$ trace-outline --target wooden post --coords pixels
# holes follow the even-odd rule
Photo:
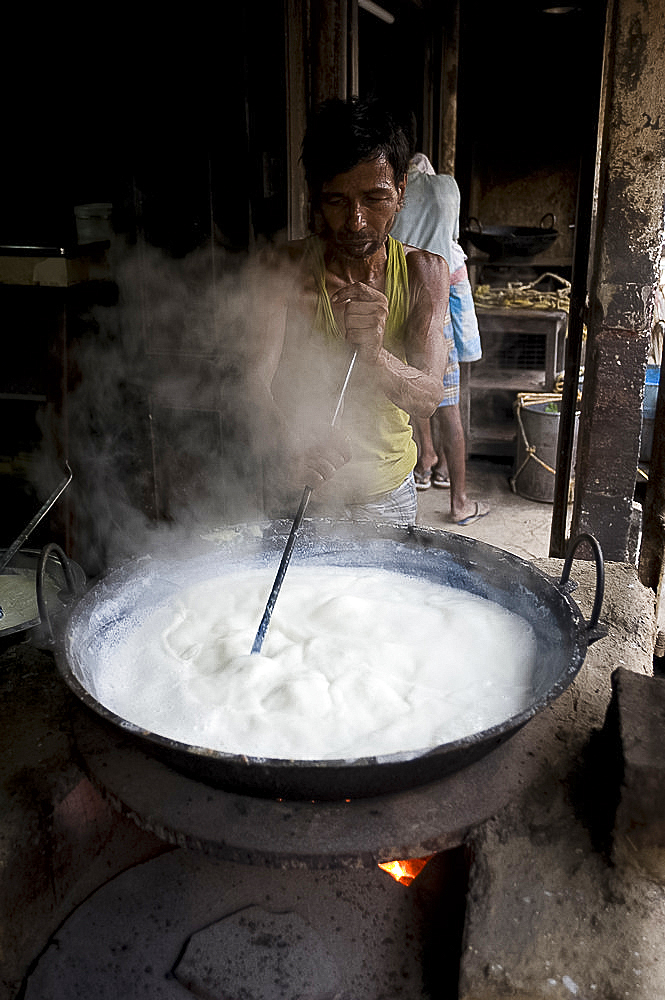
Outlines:
[[[603,107],[602,76],[603,57],[607,44],[607,24],[599,19],[597,28],[590,35],[588,58],[596,69],[597,86],[589,88],[586,98],[586,115],[589,125],[582,149],[579,168],[573,258],[572,282],[565,350],[565,372],[562,396],[549,553],[551,557],[564,557],[567,549],[566,535],[571,479],[574,473],[573,464],[581,364],[583,358],[590,251],[593,236],[595,179],[598,148],[598,126]]]
[[[286,113],[288,173],[288,239],[304,238],[308,231],[306,183],[300,159],[301,146],[304,135],[309,101],[305,57],[306,22],[307,6],[302,0],[284,0],[286,44],[286,70],[287,80]]]
[[[302,238],[308,231],[308,210],[306,184],[300,160],[301,147],[309,111],[320,102],[332,97],[346,98],[358,90],[358,51],[357,0],[284,0],[286,32],[287,116],[287,149],[289,174],[288,191],[288,235],[290,239]]]
[[[311,0],[311,51],[312,64],[311,82],[313,106],[326,99],[335,97],[344,99],[348,96],[349,70],[348,48],[349,11],[348,0]]]
[[[641,425],[641,398],[649,341],[649,332],[599,326],[588,340],[578,443],[575,503],[570,537],[586,531],[598,538],[606,560],[635,563],[638,532],[633,500],[639,453]]]
[[[661,69],[665,55],[665,21],[658,5],[646,5],[639,0],[615,0],[608,9],[609,29],[606,37],[604,110],[601,122],[601,152],[597,173],[597,213],[589,294],[588,333],[571,536],[588,530],[600,540],[606,560],[635,562],[638,534],[632,498],[638,466],[643,391],[655,289],[663,237],[663,192],[665,188],[665,82]]]
[[[443,5],[443,45],[441,61],[439,114],[438,161],[438,172],[455,176],[457,118],[457,102],[460,22],[459,0]]]

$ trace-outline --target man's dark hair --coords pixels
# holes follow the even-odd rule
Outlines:
[[[330,99],[321,104],[310,119],[302,146],[302,160],[312,201],[317,204],[322,185],[338,174],[346,172],[358,164],[376,159],[382,154],[392,167],[396,183],[406,174],[412,151],[409,132],[391,109],[377,98],[363,100],[353,98],[348,100]]]

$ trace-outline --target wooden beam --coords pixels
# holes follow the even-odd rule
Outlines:
[[[564,558],[568,542],[566,537],[571,483],[576,445],[577,414],[580,378],[584,347],[590,260],[593,237],[596,172],[598,149],[598,128],[604,106],[604,94],[602,85],[604,52],[607,46],[607,19],[599,16],[597,26],[589,34],[587,41],[589,65],[596,69],[588,78],[597,80],[580,99],[585,101],[588,126],[582,145],[579,168],[575,222],[572,279],[569,307],[569,316],[565,350],[565,369],[557,450],[555,482],[549,556]]]
[[[578,443],[575,500],[571,531],[571,538],[582,532],[590,532],[598,539],[606,560],[635,563],[639,525],[632,505],[639,454],[641,423],[640,403],[649,343],[649,332],[603,327],[596,329],[587,347],[583,395]]]
[[[348,50],[349,5],[347,0],[312,0],[311,13],[312,79],[312,105],[330,98],[346,99],[348,95],[349,71]]]
[[[457,117],[457,100],[459,57],[460,21],[459,0],[454,0],[449,4],[444,5],[443,12],[442,39],[442,53],[439,90],[440,94],[439,101],[438,172],[455,176]]]
[[[663,241],[663,192],[665,188],[665,80],[661,68],[665,59],[665,23],[659,5],[648,5],[639,0],[615,0],[609,5],[600,155],[597,171],[597,210],[590,285],[585,376],[579,434],[575,497],[571,535],[588,530],[598,537],[607,560],[635,561],[637,542],[633,497],[639,454],[642,400],[658,267]]]
[[[308,231],[308,212],[306,182],[300,160],[301,147],[309,112],[317,104],[333,96],[345,99],[358,91],[358,27],[357,0],[284,0],[286,39],[287,102],[286,115],[287,122],[288,190],[288,234],[290,239],[303,237]]]
[[[287,76],[286,101],[287,154],[288,164],[288,239],[304,238],[308,231],[307,195],[304,171],[300,162],[301,145],[304,136],[309,98],[309,89],[306,68],[306,24],[308,5],[301,0],[284,0],[286,48],[286,72]]]

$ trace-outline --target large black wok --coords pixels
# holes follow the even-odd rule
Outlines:
[[[596,628],[602,600],[602,556],[593,538],[598,577],[595,603],[589,626],[569,594],[568,576],[574,545],[558,583],[521,558],[470,538],[436,530],[364,523],[305,520],[293,554],[293,564],[380,567],[414,577],[425,578],[481,596],[523,616],[533,627],[537,641],[537,661],[530,704],[519,714],[485,731],[433,749],[354,760],[305,761],[250,758],[186,745],[145,731],[113,714],[95,699],[96,679],[104,671],[108,651],[131,630],[139,628],[161,603],[168,601],[181,589],[242,567],[266,565],[277,567],[291,523],[275,522],[260,526],[242,526],[225,532],[223,540],[194,555],[180,558],[145,557],[108,574],[77,603],[57,644],[56,659],[64,680],[97,718],[128,735],[140,747],[177,770],[213,786],[247,794],[296,799],[340,799],[373,796],[427,783],[464,767],[490,752],[559,696],[570,685],[583,663],[588,643],[603,633]]]
[[[474,218],[469,219],[468,228],[461,233],[462,242],[470,242],[479,250],[490,255],[492,259],[511,257],[529,257],[540,253],[549,248],[558,238],[558,231],[554,228],[555,218],[549,213],[542,218],[538,227],[499,225],[483,226]],[[546,225],[547,219],[551,219],[551,223]]]

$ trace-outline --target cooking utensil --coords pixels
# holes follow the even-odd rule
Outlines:
[[[289,522],[237,526],[207,552],[189,559],[145,557],[115,571],[91,588],[73,608],[54,648],[58,668],[67,684],[100,723],[133,740],[138,750],[152,755],[175,769],[208,784],[245,794],[293,799],[345,800],[389,793],[428,783],[463,768],[489,753],[557,699],[570,685],[582,666],[588,645],[605,634],[597,625],[603,598],[602,553],[595,542],[596,592],[593,612],[588,624],[570,595],[570,566],[581,536],[571,544],[559,582],[527,561],[473,538],[440,530],[382,524],[305,519],[299,538],[299,561],[315,567],[374,567],[436,582],[489,599],[522,616],[533,628],[536,644],[535,669],[525,709],[497,725],[449,743],[412,752],[345,760],[287,760],[250,757],[193,746],[152,733],[108,710],[96,697],[98,679],[112,668],[112,653],[131,632],[142,628],[160,607],[170,607],[182,590],[210,580],[219,581],[223,598],[223,574],[274,564],[283,549]]]
[[[81,592],[86,580],[85,574],[77,564],[68,559],[63,550],[55,543],[51,542],[44,546],[40,554],[37,569],[37,603],[41,621],[45,626],[48,639],[52,642],[54,637],[52,617],[49,613],[48,601],[45,589],[46,571],[52,561],[59,563],[63,573],[66,587],[66,593],[63,589],[59,595],[63,603],[67,601]]]
[[[494,258],[515,257],[529,257],[541,253],[555,242],[559,234],[554,227],[556,220],[552,213],[548,213],[541,218],[539,227],[513,226],[482,226],[477,218],[471,217],[468,222],[468,228],[461,234],[462,240],[470,242],[478,249]],[[551,223],[546,225],[547,219],[551,219]]]
[[[299,530],[312,493],[312,487],[305,486],[296,515],[295,515],[274,582],[260,623],[252,646],[251,654],[260,653],[275,604],[281,588],[291,557],[297,534]],[[345,394],[357,357],[357,351],[354,351],[349,364],[331,423],[331,428],[335,425],[341,410]]]
[[[35,528],[49,511],[70,483],[72,478],[72,472],[69,464],[65,462],[67,473],[62,481],[45,502],[29,523],[5,552],[0,559],[0,573],[4,570]]]
[[[71,598],[82,593],[86,579],[85,573],[79,565],[68,559],[51,543],[40,551],[33,549],[23,548],[13,556],[11,572],[0,575],[0,593],[5,612],[0,618],[0,640],[37,627],[44,623],[51,633],[51,620],[55,621]]]

